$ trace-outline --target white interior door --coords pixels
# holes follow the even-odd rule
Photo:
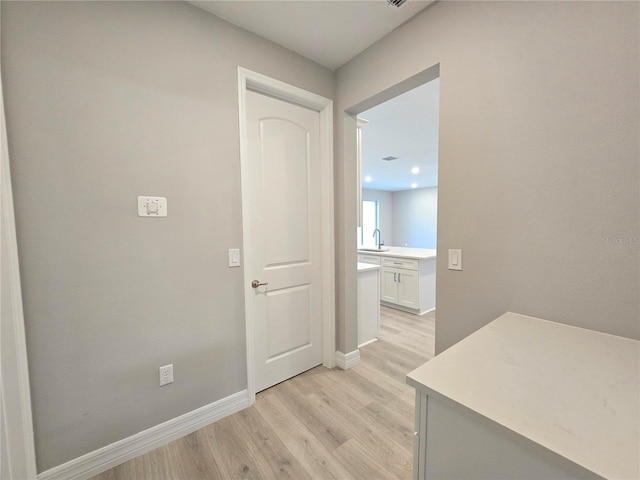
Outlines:
[[[244,279],[264,284],[252,289],[250,297],[253,327],[256,393],[322,363],[322,253],[320,141],[320,114],[316,111],[248,90],[246,96],[248,157],[249,199],[251,264],[248,271],[253,272],[253,277]]]

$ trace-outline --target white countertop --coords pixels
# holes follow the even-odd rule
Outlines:
[[[506,313],[406,376],[408,384],[427,394],[452,400],[601,476],[614,479],[640,479],[640,342],[633,340],[512,313]]]
[[[412,248],[406,247],[384,246],[382,248],[388,248],[388,251],[374,251],[358,249],[358,254],[366,254],[383,256],[388,257],[398,257],[414,259],[418,259],[418,260],[430,258],[435,258],[437,250],[435,249]]]
[[[380,265],[358,262],[357,265],[357,272],[361,272],[380,269],[381,267]]]

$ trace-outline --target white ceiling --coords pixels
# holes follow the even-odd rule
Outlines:
[[[438,157],[439,105],[439,78],[427,83],[362,113],[358,117],[369,121],[362,129],[362,184],[363,188],[393,191],[412,189],[412,183],[416,183],[418,188],[437,186]],[[386,161],[381,159],[390,156],[397,157],[396,161]],[[418,175],[411,172],[412,167],[419,167]],[[367,176],[371,176],[371,182],[364,181]]]
[[[333,70],[339,67],[418,13],[434,0],[409,0],[399,8],[387,4],[386,0],[291,0],[287,1],[273,0],[188,0],[188,2],[240,27],[255,33]]]
[[[333,70],[341,66],[427,7],[434,0],[409,0],[399,8],[391,6],[383,0],[186,0],[192,4],[244,29],[248,30]],[[370,122],[363,130],[363,187],[382,190],[397,191],[410,189],[413,182],[420,188],[437,185],[437,153],[439,80],[435,80],[360,114]],[[391,163],[380,159],[389,156],[399,157]],[[415,165],[421,169],[416,176],[410,172]],[[373,177],[369,184],[364,181],[366,175]]]

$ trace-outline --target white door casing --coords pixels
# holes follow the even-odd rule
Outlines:
[[[1,277],[0,292],[2,300],[0,322],[0,478],[36,478],[36,463],[25,331],[15,220],[7,137],[1,78],[0,80],[0,227],[0,243],[1,247],[0,262]]]
[[[256,392],[321,363],[330,368],[334,366],[335,336],[333,218],[332,101],[239,67],[239,87],[244,247],[245,308],[246,317],[248,388],[252,403]],[[269,284],[256,288],[250,286],[253,279]]]

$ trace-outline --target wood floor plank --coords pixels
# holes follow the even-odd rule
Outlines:
[[[395,355],[391,352],[383,358],[375,352],[371,353],[366,353],[362,352],[361,357],[369,363],[376,369],[400,383],[405,381],[407,372],[412,370],[411,366],[414,365],[414,362],[408,361]]]
[[[407,480],[411,478],[411,470],[407,476],[398,477],[392,472],[369,451],[366,446],[362,445],[359,441],[353,439],[338,448],[335,453],[337,458],[341,460],[349,470],[353,476],[360,479],[375,480],[397,479],[402,480]]]
[[[334,395],[341,398],[357,409],[363,408],[371,402],[371,396],[348,388],[343,388],[337,378],[345,373],[340,369],[328,370],[324,369],[321,375],[316,375],[312,376],[304,375],[300,380],[305,383],[306,390],[311,394],[321,391],[329,395]]]
[[[320,392],[309,397],[310,405],[320,410],[325,410],[343,424],[348,426],[351,437],[355,439],[361,444],[366,446],[368,451],[392,473],[394,477],[401,478],[407,471],[411,472],[412,462],[412,447],[411,443],[398,444],[384,432],[377,421],[372,421],[368,418],[361,415],[343,402],[339,398],[324,396]]]
[[[263,397],[260,402],[256,402],[256,408],[269,423],[291,452],[314,479],[341,479],[348,480],[353,478],[348,471],[335,458],[305,425],[294,416],[279,402],[274,395]]]
[[[410,451],[413,447],[414,429],[414,421],[404,416],[399,415],[384,407],[376,402],[373,402],[360,411],[363,418],[376,425],[379,431],[384,435],[394,440],[397,444],[402,445]]]
[[[324,412],[311,408],[307,397],[303,397],[291,384],[285,382],[279,385],[275,393],[278,399],[290,412],[311,429],[326,448],[331,452],[350,439],[346,428],[329,415]]]
[[[435,312],[419,316],[382,306],[379,340],[361,348],[361,362],[348,370],[317,367],[258,394],[254,405],[166,445],[133,459],[94,477],[93,480],[225,480],[248,479],[264,480],[281,479],[408,480],[412,474],[414,390],[405,383],[406,374],[432,357],[434,349]]]
[[[266,478],[266,472],[260,470],[258,463],[255,458],[253,450],[246,447],[246,441],[234,427],[237,418],[232,415],[213,424],[207,427],[208,438],[212,446],[212,450],[216,452],[216,457],[223,472],[223,478],[246,479],[257,479]],[[174,478],[171,476],[167,476],[162,479],[169,479]]]
[[[273,478],[297,480],[312,478],[310,474],[291,453],[281,439],[265,420],[256,408],[248,408],[233,416],[238,432],[245,442],[245,448],[251,449],[254,453],[254,457],[260,472],[264,472],[265,478]]]

